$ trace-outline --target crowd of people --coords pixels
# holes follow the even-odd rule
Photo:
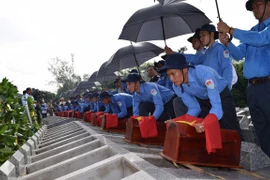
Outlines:
[[[174,52],[167,45],[164,49],[166,54],[163,59],[155,63],[147,68],[149,82],[144,81],[138,71],[132,70],[125,79],[118,78],[115,82],[116,91],[106,90],[85,93],[81,98],[79,94],[75,98],[71,97],[67,102],[63,99],[61,99],[56,111],[74,110],[83,113],[88,111],[95,112],[103,111],[107,113],[117,114],[119,119],[132,116],[152,116],[158,121],[164,121],[182,116],[196,118],[202,118],[219,122],[220,128],[236,130],[239,134],[242,140],[244,139],[237,119],[234,100],[231,91],[235,83],[237,83],[237,75],[232,64],[232,57],[236,60],[241,60],[245,57],[244,68],[244,76],[248,79],[247,96],[248,104],[255,130],[258,137],[262,150],[270,157],[270,112],[267,107],[270,100],[269,88],[270,84],[269,42],[270,36],[270,5],[269,0],[248,0],[246,4],[247,10],[253,11],[255,18],[260,22],[249,31],[246,31],[231,27],[222,21],[218,23],[217,28],[212,24],[207,24],[197,29],[194,35],[187,39],[196,51],[196,54],[185,54]],[[197,133],[204,132],[204,123],[199,123],[195,125]],[[237,47],[230,40],[229,35],[241,41],[241,44]]]

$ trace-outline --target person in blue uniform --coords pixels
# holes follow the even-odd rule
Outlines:
[[[207,66],[201,65],[194,66],[190,63],[187,63],[184,55],[177,53],[173,53],[167,57],[166,63],[164,67],[159,71],[167,73],[173,83],[173,87],[175,92],[177,96],[181,98],[181,104],[178,100],[174,105],[175,112],[177,117],[187,114],[193,116],[204,118],[209,114],[214,114],[217,120],[219,120],[220,127],[226,129],[231,129],[237,131],[242,139],[242,135],[239,123],[237,119],[234,101],[231,93],[225,80],[212,68]],[[196,125],[202,130],[204,130],[204,127],[202,123]]]
[[[254,16],[258,21],[258,24],[252,27],[250,31],[242,30],[237,28],[233,28],[222,22],[218,23],[217,27],[219,32],[224,32],[219,36],[219,40],[226,45],[230,53],[235,60],[241,60],[245,58],[243,71],[245,79],[248,79],[248,86],[246,92],[248,105],[255,131],[259,140],[262,151],[270,157],[270,113],[269,109],[270,95],[269,91],[270,87],[270,39],[270,0],[248,0],[246,3],[246,9],[253,12]],[[231,42],[229,42],[226,32],[230,34],[241,42],[240,46],[236,46]]]
[[[165,121],[171,119],[175,117],[175,114],[173,108],[173,99],[177,96],[172,91],[162,86],[155,83],[143,81],[140,74],[134,73],[130,73],[124,81],[125,82],[127,83],[128,89],[130,92],[134,94],[133,99],[133,115],[136,116],[144,116],[153,115],[156,120],[159,121]]]
[[[218,39],[218,33],[216,30],[215,26],[211,24],[204,24],[200,29],[200,40],[202,44],[205,48],[204,48],[199,52],[194,55],[190,54],[186,54],[186,61],[191,63],[195,65],[205,65],[211,67],[217,71],[219,75],[225,79],[227,81],[229,89],[232,89],[233,77],[233,73],[234,69],[232,64],[232,60],[227,48],[222,44],[215,40]],[[167,47],[165,47],[165,51],[170,54],[174,52]]]
[[[119,78],[117,78],[114,82],[116,90],[118,93],[128,93],[127,88],[127,87],[126,83],[122,82],[122,80],[120,76]]]
[[[94,110],[94,102],[92,100],[92,94],[90,93],[88,94],[87,94],[86,98],[87,102],[86,103],[88,107],[88,111],[92,110],[93,108]]]
[[[160,73],[160,75],[157,81],[157,84],[161,85],[173,91],[172,83],[168,76],[167,76],[166,72],[162,72],[164,73]],[[160,69],[165,65],[165,60],[161,60],[157,62],[154,62],[154,65],[158,71]]]
[[[94,108],[90,110],[93,112],[102,112],[109,113],[110,111],[110,109],[108,105],[104,105],[100,99],[99,98],[99,93],[96,92],[92,94],[92,100],[94,103]]]
[[[105,91],[104,91],[100,93],[100,98],[104,104],[109,105],[110,109],[113,114],[117,114],[119,119],[124,118],[128,118],[133,115],[132,106],[132,102],[133,96],[129,95],[131,94],[124,93],[120,93],[112,95]]]

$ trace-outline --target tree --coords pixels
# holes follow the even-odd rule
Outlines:
[[[233,86],[232,91],[233,97],[237,108],[238,107],[247,107],[246,89],[248,84],[248,83],[247,79],[244,78],[243,71],[243,67],[244,61],[240,61],[239,63],[237,62],[233,63],[234,66],[238,76],[238,82]]]
[[[58,57],[54,58],[52,58],[52,62],[50,63],[48,68],[49,72],[51,72],[54,77],[54,81],[49,82],[49,84],[58,86],[57,95],[58,96],[62,93],[74,88],[81,82],[81,78],[80,76],[75,74],[74,71],[74,61],[73,56],[72,54],[71,63],[68,61],[59,59]]]
[[[90,77],[90,75],[88,74],[83,74],[83,81],[88,81],[88,80]]]

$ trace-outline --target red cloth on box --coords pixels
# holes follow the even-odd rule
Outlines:
[[[131,116],[131,118],[137,119],[139,122],[139,126],[142,139],[143,138],[153,138],[158,136],[157,126],[156,124],[156,120],[154,116]]]
[[[68,111],[64,111],[63,114],[64,117],[68,117]]]
[[[105,114],[103,113],[105,112],[96,112],[95,114],[97,117],[97,125],[99,125],[100,126],[102,122],[102,120],[100,116]]]
[[[91,122],[92,114],[92,112],[91,111],[87,111],[85,114],[84,118],[85,116],[85,119],[83,120]]]
[[[107,129],[112,128],[118,127],[118,115],[116,114],[106,114],[106,124],[105,125]]]
[[[220,128],[219,124],[218,119],[215,114],[209,114],[203,119],[204,118],[200,118],[186,114],[178,117],[174,119],[173,120],[179,123],[184,123],[194,127],[194,125],[198,123],[202,123],[204,125],[206,142],[206,149],[208,153],[209,154],[216,151],[216,149],[221,149],[222,147],[222,142]]]
[[[68,117],[73,117],[74,115],[74,110],[69,110],[68,113]]]
[[[78,111],[76,111],[75,114],[75,118],[76,118],[80,119],[81,117],[81,113]]]
[[[63,112],[59,112],[59,116],[63,117]]]
[[[222,147],[222,143],[220,127],[217,116],[214,114],[209,114],[204,118],[204,122],[203,124],[205,129],[206,143],[206,148],[209,154],[216,151],[216,149],[221,149]]]

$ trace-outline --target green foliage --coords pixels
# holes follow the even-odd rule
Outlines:
[[[58,98],[60,94],[76,87],[81,81],[81,77],[75,74],[74,71],[74,64],[73,57],[70,64],[69,61],[62,60],[56,57],[57,58],[53,58],[51,63],[49,63],[48,71],[51,72],[55,80],[50,82],[49,84],[56,85],[58,88],[56,97],[57,96]]]
[[[238,63],[233,63],[234,66],[238,76],[238,82],[234,85],[233,86],[232,91],[233,97],[237,108],[238,107],[247,107],[246,92],[246,90],[248,83],[247,79],[244,78],[243,71],[243,67],[244,61],[242,61]]]
[[[34,106],[34,102],[33,98],[29,96],[27,99],[27,103],[29,110],[30,115],[32,122],[32,129],[33,133],[37,132],[39,128],[38,119],[38,114],[37,116],[36,110]]]
[[[5,78],[4,78],[0,84],[0,165],[6,161],[19,147],[27,141],[29,137],[33,135],[27,116],[25,113],[25,109],[19,103],[19,99],[17,95],[18,91],[16,87]]]

